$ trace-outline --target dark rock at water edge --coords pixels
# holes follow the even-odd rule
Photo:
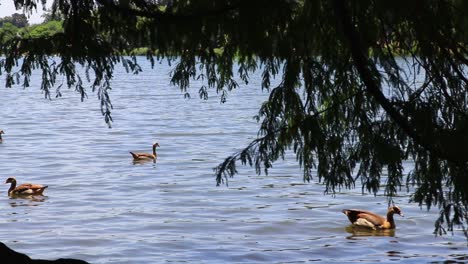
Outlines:
[[[87,262],[82,260],[74,259],[66,259],[62,258],[55,260],[43,260],[37,259],[35,260],[22,253],[17,252],[11,249],[7,246],[4,243],[0,242],[0,259],[2,264],[45,264],[49,263],[56,264],[90,264]]]

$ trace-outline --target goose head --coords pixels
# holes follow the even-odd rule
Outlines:
[[[401,209],[397,206],[391,206],[390,208],[389,206],[388,213],[395,214],[397,214],[403,217],[404,216],[402,212],[401,213]]]
[[[16,179],[12,177],[9,177],[5,182],[5,184],[10,183],[16,183]]]

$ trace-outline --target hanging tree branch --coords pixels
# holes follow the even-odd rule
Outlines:
[[[367,91],[382,107],[386,112],[400,127],[405,133],[419,145],[434,155],[442,159],[462,164],[467,162],[468,155],[461,155],[458,151],[455,153],[449,150],[452,149],[440,149],[442,144],[438,145],[431,141],[434,137],[429,138],[422,136],[398,110],[394,108],[392,104],[385,96],[380,89],[379,85],[373,76],[372,71],[372,66],[367,62],[369,61],[365,53],[362,49],[363,46],[358,33],[353,25],[351,17],[346,7],[346,1],[342,0],[334,0],[333,4],[336,17],[340,19],[340,27],[345,38],[348,42],[351,54],[360,77],[364,83]]]

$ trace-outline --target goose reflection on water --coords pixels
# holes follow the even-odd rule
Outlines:
[[[37,206],[41,205],[41,203],[46,201],[47,197],[48,196],[39,195],[41,196],[35,195],[10,195],[9,199],[10,199],[9,203],[11,207],[26,206]]]
[[[135,165],[140,165],[150,163],[154,163],[155,165],[156,161],[156,160],[147,159],[135,160],[136,159],[132,160],[132,164]]]
[[[364,227],[354,225],[350,225],[345,228],[346,232],[350,233],[351,235],[346,237],[348,238],[346,239],[353,239],[357,237],[379,236],[383,236],[394,237],[395,235],[395,229],[372,229]]]

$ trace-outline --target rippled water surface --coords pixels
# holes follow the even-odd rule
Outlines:
[[[99,102],[90,90],[88,100],[81,102],[73,90],[65,90],[61,99],[44,100],[39,88],[39,73],[34,77],[30,88],[4,89],[4,80],[0,84],[0,128],[5,131],[0,149],[0,181],[14,175],[20,182],[31,182],[49,185],[44,197],[33,199],[7,198],[8,185],[2,185],[0,200],[0,240],[15,250],[26,253],[32,257],[54,259],[62,257],[77,258],[93,263],[294,263],[317,262],[331,263],[360,262],[389,262],[420,263],[449,261],[468,262],[466,241],[460,229],[440,238],[432,235],[437,210],[427,211],[409,203],[409,196],[405,193],[395,199],[405,214],[404,218],[396,217],[397,229],[393,232],[368,232],[349,228],[348,220],[340,211],[345,208],[361,208],[385,214],[387,201],[383,195],[362,195],[359,186],[354,190],[343,190],[335,196],[324,195],[324,187],[317,182],[303,183],[301,172],[292,156],[275,164],[269,176],[258,176],[250,167],[239,167],[239,174],[225,186],[216,187],[212,169],[226,157],[245,146],[256,136],[257,124],[252,118],[268,94],[259,89],[260,76],[253,76],[252,82],[230,94],[227,103],[221,105],[215,93],[208,101],[198,100],[197,86],[192,87],[192,99],[186,99],[178,89],[169,85],[170,68],[164,62],[151,71],[142,60],[144,71],[137,76],[118,72],[113,81],[113,129],[108,129],[100,114]],[[156,141],[160,143],[158,163],[133,164],[129,151],[151,152],[151,144]]]

